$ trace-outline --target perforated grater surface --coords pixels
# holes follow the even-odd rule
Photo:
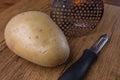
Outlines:
[[[81,36],[86,34],[92,30],[95,29],[96,25],[98,24],[102,17],[104,9],[104,5],[102,0],[54,0],[54,1],[51,7],[51,17],[62,30],[63,31],[65,35],[72,37],[74,37]]]

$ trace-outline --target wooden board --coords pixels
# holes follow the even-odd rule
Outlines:
[[[120,0],[102,0],[106,3],[108,3],[114,5],[120,6]]]
[[[120,37],[120,7],[116,7],[111,5],[105,5],[105,10],[103,18],[95,31],[91,34],[78,38],[72,38],[69,40],[71,51],[72,58],[70,62],[60,66],[53,68],[45,68],[34,64],[26,60],[21,58],[16,55],[6,47],[5,48],[4,37],[4,30],[7,23],[11,18],[17,14],[25,11],[34,10],[38,10],[46,13],[49,14],[50,8],[50,7],[52,0],[22,0],[21,2],[12,7],[5,11],[0,14],[0,80],[57,80],[57,79],[61,74],[64,70],[77,60],[79,59],[82,54],[83,50],[90,47],[102,34],[106,33],[110,35],[111,36],[111,40],[110,41],[101,52],[97,60],[91,67],[86,75],[84,80],[120,80]]]
[[[0,12],[1,12],[10,7],[19,2],[21,0],[0,0]]]

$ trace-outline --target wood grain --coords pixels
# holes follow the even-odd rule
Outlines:
[[[15,5],[15,4],[20,2],[22,0],[0,0],[0,12],[5,11],[3,10],[7,9],[12,6]],[[104,2],[110,4],[120,6],[120,0],[103,0]]]
[[[12,6],[20,1],[21,0],[0,0],[0,12],[2,12],[6,9]]]
[[[104,2],[110,4],[120,6],[120,0],[103,0]]]
[[[82,54],[83,50],[90,47],[102,34],[107,33],[110,37],[111,35],[111,39],[110,41],[101,52],[98,57],[97,61],[93,64],[86,75],[84,80],[120,80],[120,41],[120,14],[120,7],[118,7],[110,5],[105,5],[105,10],[103,18],[97,28],[94,32],[94,33],[78,38],[71,38],[69,41],[69,46],[70,44],[72,58],[71,58],[70,62],[60,66],[53,68],[45,68],[34,64],[28,61],[17,56],[11,51],[6,47],[6,48],[1,51],[0,52],[0,80],[57,80],[57,79],[64,70],[77,60],[79,59]],[[21,2],[8,9],[1,13],[0,14],[0,42],[4,40],[4,32],[5,26],[10,19],[17,14],[25,11],[34,10],[39,10],[48,14],[49,14],[49,10],[52,0],[28,0],[22,0]]]

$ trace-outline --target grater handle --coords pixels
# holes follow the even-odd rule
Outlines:
[[[65,71],[65,73],[57,80],[82,80],[82,78],[83,78],[85,74],[88,70],[90,66],[94,61],[97,57],[97,54],[88,49],[87,48],[84,52],[84,53],[80,59],[69,68]]]

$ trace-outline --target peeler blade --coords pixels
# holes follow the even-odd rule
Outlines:
[[[105,34],[101,36],[99,40],[98,38],[98,42],[97,40],[96,43],[89,49],[92,51],[97,54],[98,54],[105,45],[109,40],[109,38],[107,34]]]

